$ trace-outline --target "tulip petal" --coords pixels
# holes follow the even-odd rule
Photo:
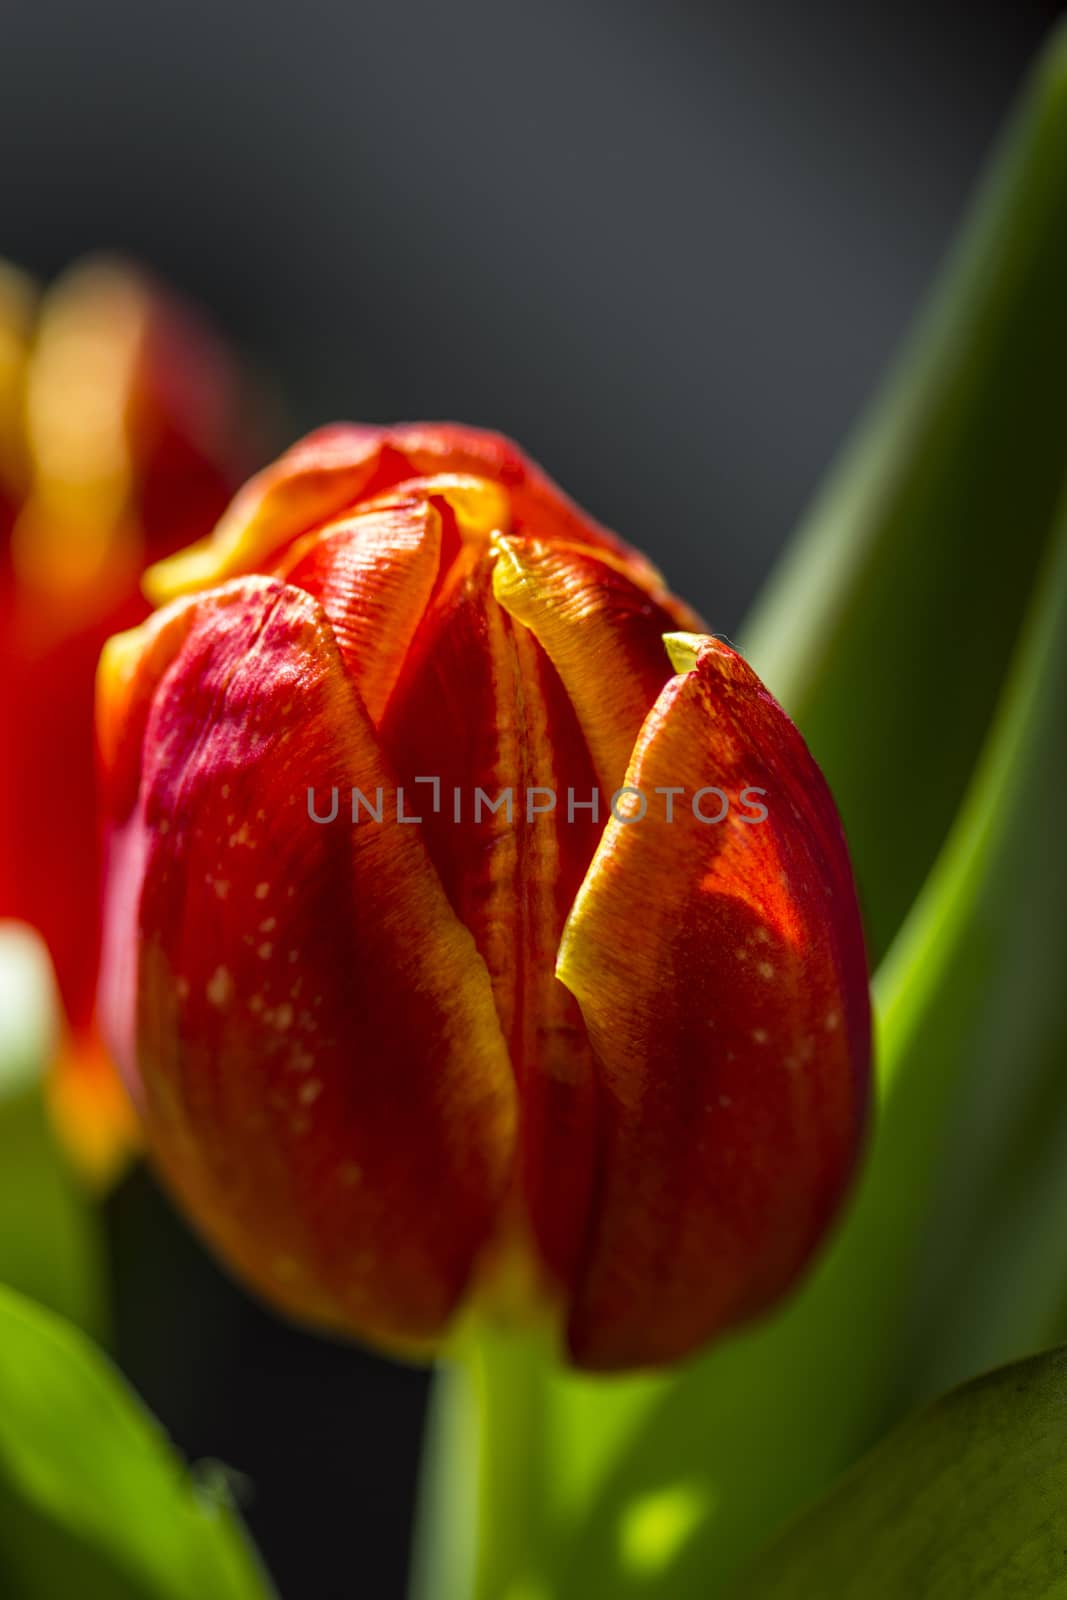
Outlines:
[[[240,574],[250,573],[268,563],[303,534],[353,507],[373,484],[380,457],[379,429],[341,424],[324,428],[304,438],[244,485],[210,536],[150,568],[143,579],[146,593],[157,605]]]
[[[590,551],[530,538],[501,538],[496,541],[498,559],[494,575],[494,592],[500,605],[532,631],[551,660],[575,708],[608,801],[623,779],[634,743],[649,710],[670,675],[662,635],[678,624],[676,614],[666,608],[667,594],[651,595],[620,565]]]
[[[672,641],[676,659],[692,668],[668,683],[642,729],[626,779],[650,802],[644,820],[611,821],[566,927],[557,971],[579,1001],[595,1052],[600,1090],[600,1177],[567,1336],[579,1364],[601,1368],[661,1363],[684,1356],[717,1331],[755,1314],[781,1294],[801,1269],[837,1206],[854,1161],[865,1106],[869,1050],[869,1004],[857,905],[843,839],[831,798],[799,734],[740,657],[714,639]],[[730,807],[722,823],[698,821],[691,802],[706,785],[724,791]],[[668,822],[662,787],[685,787]],[[721,811],[721,801],[707,793],[696,801],[709,819]],[[768,811],[764,821],[744,822],[760,804]]]
[[[441,515],[428,499],[404,497],[363,511],[308,537],[289,548],[278,566],[277,575],[308,592],[319,602],[331,623],[341,655],[374,724],[378,723],[438,578],[441,559]]]
[[[142,1141],[138,1120],[126,1089],[94,1029],[80,1029],[63,1039],[58,1056],[53,1060],[46,1087],[49,1108],[55,1129],[84,1179],[98,1192],[110,1188]]]
[[[248,464],[250,402],[227,355],[195,313],[130,264],[104,258],[84,261],[65,273],[43,298],[27,384],[25,417],[32,490],[12,540],[16,570],[62,603],[72,591],[86,591],[82,604],[121,580],[121,592],[133,596],[145,553],[160,556],[210,528]]]
[[[663,588],[662,578],[643,555],[629,548],[619,537],[586,514],[565,492],[505,435],[453,424],[409,424],[389,430],[389,440],[418,473],[462,472],[490,479],[506,488],[512,511],[508,529],[519,535],[529,532],[545,539],[590,546],[624,558],[644,582]]]
[[[492,594],[493,553],[473,545],[462,552],[420,629],[382,726],[382,741],[403,778],[407,808],[422,818],[421,828],[456,913],[473,934],[492,978],[495,1002],[513,1062],[521,1110],[520,1208],[533,1231],[542,1263],[557,1285],[572,1275],[589,1198],[594,1108],[590,1050],[575,999],[554,975],[555,957],[564,923],[600,836],[602,824],[589,805],[596,778],[571,706],[551,664],[532,635],[497,605]],[[568,806],[568,785],[578,804]]]
[[[0,261],[0,535],[7,536],[16,501],[24,490],[26,466],[23,430],[25,387],[32,345],[33,327],[37,309],[38,291],[31,279],[5,262]]]
[[[491,432],[449,424],[416,424],[393,427],[335,425],[311,434],[250,481],[225,514],[210,538],[151,568],[145,578],[145,590],[156,604],[271,564],[297,538],[361,503],[415,480],[456,474],[481,479],[501,487],[508,514],[500,519],[501,531],[536,531],[540,536],[599,549],[626,562],[632,576],[652,593],[663,591],[663,580],[647,560],[585,514],[509,440]],[[693,615],[679,606],[673,617],[674,625],[695,626]]]
[[[494,1221],[513,1163],[515,1091],[485,966],[447,901],[415,827],[349,823],[348,789],[393,788],[394,779],[320,607],[299,588],[249,577],[162,612],[101,676],[105,725],[112,691],[141,767],[135,805],[111,832],[102,1014],[163,1169],[206,1236],[267,1296],[298,1316],[405,1349],[441,1335]],[[332,788],[344,796],[336,821],[317,824],[308,813],[308,786],[327,816]],[[134,759],[120,736],[112,760],[120,774]]]

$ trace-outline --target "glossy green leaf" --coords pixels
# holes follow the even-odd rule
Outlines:
[[[53,1048],[55,997],[48,960],[36,936],[18,924],[0,924],[0,1283],[11,1285],[101,1337],[106,1326],[103,1249],[99,1209],[70,1168],[54,1136],[45,1108],[42,1087],[43,1070]]]
[[[0,1593],[24,1600],[55,1600],[62,1595],[92,1600],[265,1600],[270,1591],[237,1521],[217,1488],[196,1485],[152,1419],[91,1342],[68,1324],[10,1290],[0,1288]]]
[[[901,1427],[855,1467],[816,1508],[795,1522],[772,1546],[736,1591],[737,1600],[892,1600],[921,1595],[926,1600],[1063,1600],[1067,1593],[1067,1351],[1059,1350],[1000,1370],[956,1390]]]
[[[834,790],[849,834],[875,960],[887,949],[943,843],[967,785],[1024,616],[1062,483],[1067,380],[1067,37],[1058,35],[1041,63],[972,218],[900,368],[817,502],[741,641],[747,656],[802,729]]]

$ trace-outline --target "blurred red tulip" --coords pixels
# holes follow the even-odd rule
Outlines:
[[[39,298],[27,281],[6,269],[0,279],[0,636],[5,691],[0,737],[4,761],[0,826],[0,915],[26,920],[42,933],[51,951],[69,1028],[50,1086],[53,1109],[74,1156],[90,1177],[107,1178],[135,1133],[136,1119],[92,1027],[98,949],[99,883],[92,721],[93,681],[99,649],[110,634],[148,614],[138,583],[144,564],[209,531],[250,462],[238,381],[229,358],[196,316],[132,267],[101,260],[76,267]]]
[[[551,1320],[576,1364],[605,1369],[668,1363],[773,1304],[795,1280],[839,1207],[861,1138],[869,1079],[869,1018],[865,955],[851,874],[835,806],[800,736],[739,655],[701,629],[641,557],[582,514],[514,447],[497,436],[451,426],[328,429],[296,447],[239,494],[211,539],[148,575],[163,610],[107,647],[99,676],[98,731],[110,828],[101,1013],[163,1171],[204,1234],[261,1292],[294,1316],[410,1353],[432,1348],[469,1304],[503,1318]]]

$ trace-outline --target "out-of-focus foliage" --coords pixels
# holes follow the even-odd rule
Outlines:
[[[1025,1595],[1030,1600],[1060,1600],[1067,1585],[1067,1454],[1067,1352],[1060,1349],[970,1382],[901,1427],[847,1475],[838,1487],[771,1546],[736,1591],[737,1600],[805,1600],[828,1595],[837,1600],[894,1600],[919,1594],[930,1600],[992,1600]]]
[[[91,1600],[265,1600],[271,1593],[217,1482],[200,1484],[185,1471],[155,1424],[105,1361],[73,1327],[9,1290],[0,1290],[0,1593],[22,1600],[57,1600],[61,1595]]]
[[[1067,375],[1067,33],[1051,43],[978,200],[974,215],[897,372],[826,486],[745,632],[743,647],[752,664],[798,722],[835,792],[849,835],[875,961],[888,949],[940,848],[964,795],[1025,616],[1064,482]]]
[[[879,1102],[869,1159],[849,1216],[803,1290],[784,1312],[675,1375],[600,1384],[574,1378],[528,1351],[524,1363],[487,1341],[479,1355],[483,1384],[518,1423],[509,1442],[485,1433],[480,1471],[483,1542],[479,1574],[456,1577],[486,1600],[512,1585],[563,1600],[594,1593],[673,1600],[723,1592],[787,1516],[820,1492],[914,1401],[995,1361],[1023,1356],[1061,1334],[1067,1284],[1067,1085],[1062,983],[1067,964],[1067,862],[1060,837],[1067,728],[1067,34],[1057,36],[1042,63],[914,349],[837,473],[748,634],[748,655],[808,735],[834,786],[853,847],[877,955]]]
[[[16,1288],[96,1334],[103,1333],[106,1320],[99,1215],[58,1144],[45,1104],[43,1084],[44,1064],[53,1057],[56,1003],[48,959],[38,938],[20,924],[0,923],[0,1281]]]

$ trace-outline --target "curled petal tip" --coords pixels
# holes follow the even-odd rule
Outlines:
[[[141,577],[143,592],[152,605],[161,606],[175,599],[222,581],[227,574],[225,565],[219,550],[209,538],[149,566]]]

